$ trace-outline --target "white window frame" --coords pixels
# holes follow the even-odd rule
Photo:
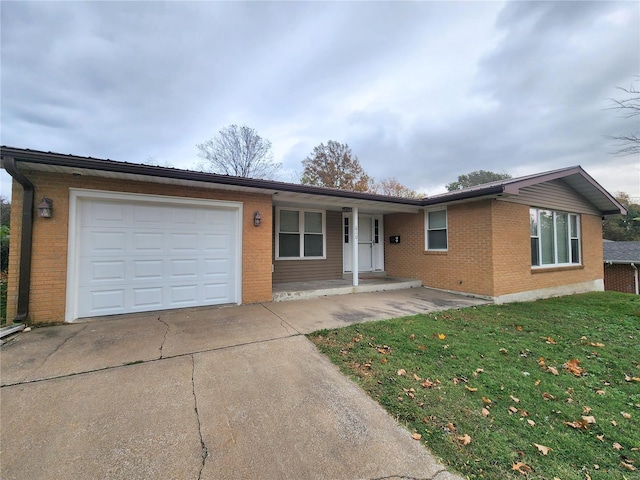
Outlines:
[[[275,259],[284,261],[291,260],[322,260],[326,259],[326,211],[324,210],[287,207],[276,207],[275,236]],[[280,257],[280,250],[279,240],[280,236],[280,212],[283,211],[295,211],[299,212],[299,231],[298,233],[300,237],[299,246],[299,256],[295,257]],[[323,252],[322,256],[304,256],[304,212],[315,213],[320,213],[322,216],[322,244]]]
[[[444,252],[448,251],[449,242],[448,239],[448,232],[449,228],[448,223],[448,212],[446,206],[445,208],[439,207],[441,208],[434,208],[425,210],[424,217],[425,244],[425,251],[437,251]],[[446,235],[446,248],[430,248],[429,241],[429,232],[438,230],[444,230]],[[429,225],[429,213],[437,212],[444,211],[445,213],[445,228],[436,228],[432,229]]]
[[[537,256],[539,264],[534,264],[531,260],[531,269],[539,269],[561,267],[579,266],[583,265],[581,242],[581,222],[580,214],[575,213],[544,208],[530,207],[530,219],[533,212],[535,213],[537,231],[535,235],[531,232],[531,222],[530,225],[530,239],[537,238]],[[542,264],[542,249],[541,232],[540,211],[552,212],[554,262]],[[558,262],[558,238],[557,219],[559,214],[567,215],[567,249],[569,262]],[[579,262],[572,262],[572,244],[573,240],[577,240],[578,249],[577,250]],[[572,232],[571,224],[573,217],[576,221],[576,228],[577,232]]]

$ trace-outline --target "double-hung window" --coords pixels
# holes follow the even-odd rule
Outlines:
[[[276,213],[276,228],[277,232],[276,253],[276,259],[325,259],[325,233],[326,229],[325,222],[325,211],[287,208],[277,208]]]
[[[531,245],[531,263],[533,267],[543,266],[572,265],[581,264],[580,237],[580,220],[579,215],[565,212],[531,208],[530,213]]]
[[[426,250],[446,251],[448,249],[447,230],[447,213],[446,209],[439,209],[441,210],[425,211],[425,224]]]

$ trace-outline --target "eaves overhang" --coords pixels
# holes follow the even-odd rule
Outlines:
[[[372,207],[376,204],[388,206],[385,210],[393,209],[406,210],[418,210],[421,206],[421,200],[312,186],[268,180],[223,175],[158,166],[147,165],[48,152],[2,146],[0,150],[0,159],[12,158],[26,169],[64,172],[78,175],[97,176],[104,176],[112,178],[122,178],[162,183],[176,183],[184,185],[247,191],[273,195],[279,195],[283,198],[289,197],[289,202],[313,199],[319,202],[335,203],[339,200],[345,202],[353,202]]]

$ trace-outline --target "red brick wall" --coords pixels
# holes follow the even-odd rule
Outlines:
[[[385,215],[385,268],[390,275],[405,276],[420,279],[425,286],[488,296],[498,296],[603,279],[602,262],[602,234],[600,217],[581,214],[582,240],[582,266],[573,267],[531,269],[529,206],[494,200],[484,200],[448,206],[448,252],[425,252],[424,234],[424,213]],[[388,236],[401,235],[401,244],[389,244]]]
[[[54,217],[49,219],[40,218],[35,214],[33,226],[33,242],[29,320],[35,323],[64,321],[66,294],[67,248],[69,201],[69,188],[80,188],[146,194],[165,195],[225,201],[243,202],[242,275],[242,303],[251,303],[272,300],[271,269],[272,247],[271,237],[272,221],[271,196],[265,195],[163,184],[156,184],[85,176],[77,177],[67,174],[58,174],[39,172],[24,172],[35,186],[35,203],[45,196],[54,201]],[[16,315],[17,287],[21,229],[22,187],[14,181],[12,199],[12,211],[13,217],[10,242],[7,311],[9,321]],[[260,210],[263,225],[254,228],[253,215],[255,210]]]
[[[604,278],[605,290],[627,293],[635,293],[635,277],[634,279],[635,272],[631,265],[619,264],[614,264],[612,265],[604,264]]]
[[[384,216],[385,238],[385,268],[388,274],[420,279],[425,286],[448,290],[466,292],[489,296],[493,294],[493,275],[490,200],[447,206],[448,232],[448,252],[425,251],[424,213],[408,214],[392,214]],[[401,244],[389,244],[389,236],[401,235]]]

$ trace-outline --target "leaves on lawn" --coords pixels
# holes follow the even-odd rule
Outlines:
[[[526,475],[534,470],[531,467],[527,465],[523,462],[517,462],[512,465],[512,470],[522,474]]]
[[[467,445],[471,443],[471,437],[467,434],[466,434],[462,436],[458,436],[457,439],[462,442],[463,445]]]
[[[483,407],[481,412],[484,417],[488,417],[490,415],[490,411],[485,407]]]
[[[534,443],[533,445],[535,446],[540,453],[544,456],[548,455],[548,452],[552,450],[551,448],[540,444]]]
[[[386,345],[381,345],[383,346],[378,345],[376,348],[379,353],[387,355],[387,354],[391,354],[391,347],[390,347]]]
[[[564,421],[563,424],[578,430],[588,430],[589,428],[589,422],[583,418],[583,419],[576,420],[572,422],[568,422]]]
[[[580,361],[574,358],[568,361],[563,364],[563,368],[575,376],[579,377],[585,374],[586,372],[584,368],[580,367]]]
[[[513,402],[518,403],[520,402],[520,400],[512,395],[510,395],[510,398]]]
[[[466,389],[471,392],[475,392],[478,391],[478,388],[471,387],[467,385],[465,385],[465,389]]]
[[[613,444],[613,448],[618,451],[622,450],[625,447],[621,447],[623,446],[617,442],[614,442]]]
[[[414,440],[420,440],[422,437],[422,435],[418,433],[414,433],[411,435]]]
[[[625,469],[631,471],[635,471],[638,469],[630,463],[629,463],[622,461],[620,466]]]
[[[629,419],[631,418],[631,414],[630,414],[626,412],[621,412],[621,414],[625,419]]]
[[[406,376],[406,370],[401,368],[401,369],[398,370],[397,373],[398,376]]]

